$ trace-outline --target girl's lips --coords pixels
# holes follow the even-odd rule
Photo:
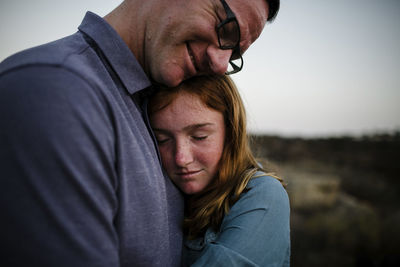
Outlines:
[[[192,178],[197,175],[197,174],[201,172],[201,170],[196,170],[198,171],[194,171],[180,172],[176,173],[176,175],[182,178],[187,178],[185,179]]]

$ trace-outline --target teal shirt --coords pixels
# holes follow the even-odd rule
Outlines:
[[[219,231],[215,233],[212,229],[208,229],[204,237],[193,240],[186,240],[184,246],[184,253],[183,258],[184,266],[290,266],[290,208],[288,196],[284,188],[278,180],[269,176],[263,176],[251,179],[247,187],[250,190],[242,194],[240,198],[232,207],[229,213],[224,217]]]

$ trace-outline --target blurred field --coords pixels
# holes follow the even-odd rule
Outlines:
[[[276,171],[285,181],[291,202],[292,258],[292,266],[298,267],[307,266],[400,266],[400,179],[399,175],[400,165],[400,132],[390,134],[381,134],[357,138],[341,137],[318,139],[284,138],[273,136],[252,136],[252,149],[263,163]]]

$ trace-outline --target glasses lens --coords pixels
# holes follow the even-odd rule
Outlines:
[[[219,43],[222,49],[231,49],[238,45],[240,40],[239,26],[236,20],[232,20],[223,24],[218,27],[218,31]]]
[[[226,72],[226,74],[233,74],[238,72],[242,69],[243,65],[243,62],[242,57],[237,58],[239,59],[233,59],[231,58],[230,62],[229,60],[228,68]]]

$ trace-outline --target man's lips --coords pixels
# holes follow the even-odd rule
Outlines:
[[[196,62],[195,57],[191,48],[188,42],[186,44],[189,57],[192,64],[194,68],[194,71],[197,72],[198,72],[198,68]]]

